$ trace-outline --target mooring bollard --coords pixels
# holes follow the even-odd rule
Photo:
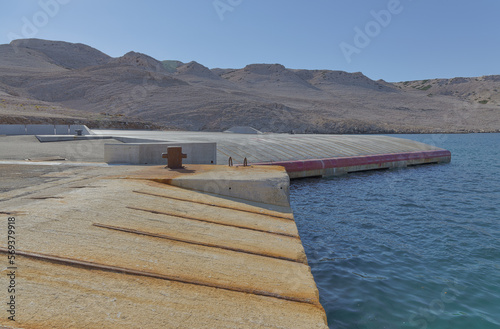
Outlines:
[[[183,168],[182,164],[182,160],[183,158],[187,158],[187,155],[182,153],[182,147],[172,146],[174,147],[167,147],[167,153],[162,153],[162,158],[166,158],[167,160],[167,167],[170,169],[179,169]]]

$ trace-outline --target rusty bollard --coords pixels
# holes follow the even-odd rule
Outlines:
[[[170,169],[179,169],[183,168],[182,164],[182,160],[183,158],[187,158],[187,155],[182,153],[182,147],[172,146],[174,147],[167,147],[167,153],[162,153],[162,158],[167,158],[167,167]]]

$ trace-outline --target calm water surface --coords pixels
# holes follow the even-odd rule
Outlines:
[[[482,328],[500,328],[500,134],[463,134],[459,135],[395,135],[447,148],[453,153],[451,164],[431,165],[384,171],[357,173],[329,179],[310,179],[293,181],[291,188],[292,207],[299,230],[320,294],[321,303],[326,310],[330,328]]]

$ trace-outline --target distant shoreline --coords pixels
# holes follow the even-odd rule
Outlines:
[[[107,129],[130,130],[170,131],[187,131],[222,132],[213,130],[189,130],[182,127],[172,127],[160,125],[151,122],[122,120],[93,120],[62,118],[36,117],[13,117],[0,115],[0,124],[43,124],[66,125],[85,125],[91,129]],[[320,134],[365,135],[382,135],[389,134],[393,135],[414,134],[464,134],[487,133],[500,133],[500,129],[494,130],[475,129],[465,130],[451,130],[435,131],[420,129],[413,130],[410,128],[405,128],[373,131],[361,127],[353,130],[333,131],[323,131],[297,132],[292,134]],[[262,132],[265,133],[292,133],[285,131],[277,131],[275,132]]]

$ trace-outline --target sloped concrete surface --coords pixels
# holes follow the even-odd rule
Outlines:
[[[171,171],[162,167],[139,167],[131,166],[109,167],[45,166],[36,174],[32,173],[34,166],[0,165],[4,177],[12,177],[0,198],[0,217],[15,216],[19,225],[16,232],[17,261],[19,266],[16,323],[0,317],[0,325],[15,328],[304,328],[327,328],[325,314],[319,302],[317,289],[310,271],[289,205],[275,205],[199,191],[204,188],[188,189],[170,184],[184,176],[207,175],[204,184],[220,176],[209,176],[211,166],[186,166],[185,172]],[[270,170],[262,179],[287,176],[285,171],[270,167],[257,170]],[[6,239],[0,242],[0,254],[6,256]],[[246,185],[249,190],[258,179],[256,174]],[[2,287],[7,284],[8,277],[2,273],[0,280]],[[2,225],[0,235],[7,235]],[[224,167],[235,172],[241,169]],[[231,174],[226,179],[231,185]]]
[[[295,178],[342,175],[350,172],[394,168],[433,163],[446,163],[451,161],[451,153],[446,150],[430,145],[406,139],[387,136],[367,135],[318,135],[296,134],[266,134],[256,135],[198,132],[183,132],[135,131],[95,130],[95,134],[103,136],[106,134],[115,138],[151,138],[157,140],[165,139],[172,140],[181,140],[193,142],[200,141],[212,141],[217,143],[217,164],[225,164],[231,161],[235,164],[243,164],[246,160],[249,164],[260,165],[267,164],[284,166],[290,177]]]
[[[303,160],[351,157],[382,154],[398,154],[402,153],[441,150],[440,148],[430,145],[406,139],[380,135],[329,135],[299,134],[265,134],[257,135],[218,133],[214,132],[152,131],[137,131],[131,130],[127,131],[111,130],[92,130],[97,135],[105,135],[117,138],[124,137],[187,142],[208,141],[217,142],[217,164],[228,164],[228,158],[232,157],[235,164],[242,164],[245,156],[250,164],[268,162],[299,161]]]

